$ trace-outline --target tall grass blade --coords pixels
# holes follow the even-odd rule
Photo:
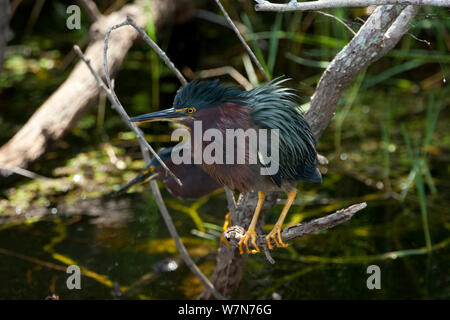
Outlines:
[[[151,69],[152,85],[152,102],[153,106],[159,106],[160,102],[159,103],[160,85],[160,58],[154,50],[151,50],[149,54],[150,54]],[[154,22],[152,11],[152,0],[149,0],[144,7],[144,11],[147,18],[146,30],[149,36],[153,41],[157,42],[156,35],[156,28]]]
[[[281,13],[277,13],[275,21],[272,27],[269,47],[268,64],[267,62],[268,68],[270,73],[273,74],[277,54],[278,50],[279,38],[277,37],[277,33],[281,30],[283,14]]]
[[[259,46],[256,39],[250,39],[250,45],[255,55],[266,73],[268,75],[269,79],[273,76],[272,75],[268,68],[267,64],[264,58],[262,51]],[[248,16],[244,11],[241,16],[241,18],[248,31],[248,33],[253,33],[253,30],[252,25]]]
[[[416,187],[419,198],[420,207],[421,211],[423,228],[424,232],[425,240],[426,247],[428,251],[432,251],[432,245],[430,232],[428,220],[428,215],[426,199],[425,190],[421,172],[422,166],[422,161],[417,156],[419,152],[416,145],[416,151],[415,164],[417,168],[417,173],[415,176]]]

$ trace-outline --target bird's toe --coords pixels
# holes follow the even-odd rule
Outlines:
[[[288,244],[284,243],[281,236],[281,228],[274,228],[266,237],[266,241],[269,249],[272,249],[276,246],[276,247],[288,247]],[[272,240],[275,244],[275,246],[274,245],[272,245]]]
[[[250,253],[254,254],[260,252],[260,250],[256,243],[257,235],[255,231],[249,229],[244,235],[240,241],[239,242],[239,246],[240,254],[244,253],[243,245],[245,245],[245,248],[248,253]],[[255,249],[249,249],[248,244],[248,243],[250,239],[252,244],[254,248]]]
[[[228,212],[225,217],[225,221],[223,227],[223,231],[220,240],[229,248],[233,247],[230,244],[225,237],[225,232],[231,225],[232,227],[232,221],[230,212]]]
[[[224,243],[228,248],[231,248],[232,247],[230,243],[227,240],[224,234],[224,232],[222,232],[222,234],[220,238],[220,241]]]

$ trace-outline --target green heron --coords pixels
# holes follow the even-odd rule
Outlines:
[[[239,243],[240,254],[244,253],[243,246],[252,254],[260,251],[256,243],[257,235],[255,229],[262,206],[267,192],[280,191],[287,193],[287,201],[273,229],[266,237],[268,248],[273,250],[272,240],[276,247],[287,247],[281,237],[282,225],[297,193],[298,180],[321,183],[322,178],[317,166],[316,141],[310,127],[298,107],[298,97],[292,89],[281,86],[285,80],[276,79],[260,87],[247,91],[242,90],[237,87],[221,84],[218,80],[201,82],[193,81],[181,87],[176,94],[172,108],[142,115],[132,118],[132,122],[165,121],[174,121],[186,127],[191,133],[195,132],[196,121],[200,121],[202,134],[209,129],[216,129],[226,137],[228,129],[245,131],[251,128],[260,133],[259,129],[275,130],[279,142],[276,150],[270,150],[270,154],[279,151],[278,170],[270,175],[262,173],[267,166],[267,158],[261,157],[261,153],[253,154],[247,138],[243,145],[236,144],[230,150],[227,144],[235,142],[226,140],[222,149],[234,151],[234,156],[240,149],[245,151],[245,159],[258,159],[254,165],[248,161],[241,163],[234,161],[230,162],[201,162],[203,169],[222,184],[242,192],[258,191],[258,201],[249,228]],[[199,143],[190,135],[191,153],[194,158],[203,156],[202,150],[196,147]],[[203,149],[208,147],[208,141],[200,141]],[[255,250],[249,250],[248,244],[250,240]]]
[[[147,182],[153,179],[159,180],[163,182],[168,190],[173,196],[184,199],[197,199],[209,194],[218,189],[222,188],[222,185],[204,171],[200,165],[183,163],[179,165],[175,165],[171,158],[171,154],[174,147],[164,149],[158,153],[161,159],[172,172],[181,180],[183,185],[181,186],[171,177],[167,173],[157,160],[155,157],[152,160],[142,173],[115,192],[113,194],[118,194],[123,192],[135,184]],[[181,152],[190,152],[188,148],[183,148]]]

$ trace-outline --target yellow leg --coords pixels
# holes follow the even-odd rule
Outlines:
[[[281,232],[283,223],[290,208],[296,197],[297,192],[296,188],[288,193],[288,197],[285,205],[280,216],[271,232],[266,236],[266,239],[268,246],[269,249],[273,249],[274,246],[272,246],[271,240],[273,240],[277,247],[287,247],[288,245],[283,242],[281,236]]]
[[[225,222],[223,226],[223,231],[220,239],[227,247],[231,248],[231,246],[225,238],[224,233],[232,223],[232,218],[230,212],[228,212],[225,217]]]
[[[259,215],[263,204],[265,199],[265,193],[261,191],[258,191],[258,202],[253,216],[249,227],[247,231],[244,235],[242,239],[240,240],[239,245],[240,254],[244,253],[242,246],[244,244],[248,253],[255,253],[260,252],[260,250],[256,243],[257,235],[255,230]],[[253,245],[255,249],[253,250],[249,250],[248,245],[248,241],[251,239]]]

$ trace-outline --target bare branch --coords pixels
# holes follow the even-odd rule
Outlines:
[[[98,20],[101,16],[101,14],[97,7],[97,6],[94,1],[90,0],[78,0],[78,1],[83,7],[86,11],[92,23]]]
[[[269,77],[265,72],[262,66],[251,49],[248,45],[243,37],[224,8],[221,3],[220,0],[215,0],[228,22],[234,31],[253,61],[258,68],[261,73],[266,81],[269,81]]]
[[[367,203],[363,202],[335,212],[326,216],[283,229],[281,234],[283,242],[284,242],[307,235],[328,229],[351,219],[355,213],[367,207]],[[234,247],[237,248],[245,232],[243,228],[239,226],[232,226],[225,231],[225,237],[230,244]],[[256,241],[257,245],[265,251],[268,250],[265,237],[268,235],[259,235]]]
[[[413,6],[404,7],[400,6],[388,6],[378,6],[373,13],[360,29],[355,37],[339,52],[328,66],[320,79],[315,92],[311,99],[310,107],[305,116],[309,123],[317,139],[319,139],[333,116],[337,104],[347,84],[354,79],[359,72],[383,56],[394,47],[401,37],[407,30],[409,24],[419,9],[419,7]],[[390,38],[385,38],[387,34]]]
[[[192,272],[196,275],[203,284],[211,293],[215,298],[221,300],[225,300],[225,297],[217,291],[211,282],[201,271],[197,266],[189,255],[186,249],[181,241],[179,236],[173,223],[172,219],[162,198],[161,194],[157,185],[156,181],[151,180],[150,184],[158,206],[167,225],[169,231],[171,235],[175,242],[176,246],[183,258],[183,259]]]
[[[226,18],[213,12],[205,10],[199,9],[197,9],[195,13],[195,17],[214,23],[215,23],[230,29],[233,29],[231,25],[228,22]],[[246,26],[238,21],[233,21],[240,33],[245,33],[248,31],[247,30]]]
[[[134,20],[131,17],[127,16],[126,23],[134,27],[139,33],[144,40],[160,57],[169,68],[177,77],[179,80],[183,85],[187,84],[187,81],[180,71],[179,71],[161,48],[150,38],[142,28],[138,26]]]
[[[216,77],[227,74],[231,77],[238,83],[246,90],[249,90],[253,88],[253,85],[249,82],[247,78],[246,78],[233,67],[231,66],[225,66],[221,67],[199,71],[197,74],[193,73],[189,68],[189,72],[191,73],[192,78],[209,78]],[[186,72],[185,70],[185,74],[190,77]]]
[[[254,0],[258,3],[255,6],[255,11],[272,11],[279,12],[298,11],[315,10],[348,7],[365,7],[373,5],[415,5],[422,6],[420,5],[443,7],[450,7],[450,0],[323,0],[299,2],[292,0],[288,3],[285,4],[273,3],[263,0]]]
[[[379,56],[383,56],[392,49],[409,29],[410,24],[412,20],[416,15],[420,9],[420,6],[410,6],[406,7],[392,24],[389,29],[385,33],[382,41],[383,43],[383,50],[379,54]]]
[[[146,33],[135,23],[133,19],[127,16],[126,22],[110,27],[105,35],[104,56],[104,60],[105,76],[112,96],[114,101],[113,105],[122,118],[135,133],[139,140],[142,154],[147,165],[150,163],[150,156],[148,152],[150,150],[158,160],[172,177],[176,179],[181,186],[181,181],[169,170],[147,142],[139,129],[132,123],[114,91],[108,71],[107,56],[108,42],[108,38],[111,31],[127,24],[133,26],[150,46],[154,49],[161,58],[176,75],[182,84],[187,84],[187,81],[167,56],[164,51],[160,49],[158,45],[150,39]],[[185,248],[177,232],[174,224],[165,204],[158,187],[156,181],[152,180],[150,183],[155,200],[178,250],[182,256],[185,262],[190,269],[199,279],[203,284],[207,290],[209,290],[214,297],[221,300],[225,299],[214,287],[207,277],[201,271],[196,265]]]
[[[0,163],[0,171],[3,171],[1,170],[12,172],[19,175],[32,179],[39,179],[45,181],[50,181],[51,179],[47,177],[40,175],[28,170],[18,167],[13,167],[5,166]]]
[[[108,29],[105,36],[104,49],[104,64],[105,76],[109,89],[109,93],[115,101],[115,104],[113,104],[113,108],[118,112],[122,119],[131,129],[136,135],[138,139],[143,146],[151,152],[161,165],[175,180],[181,187],[182,183],[178,177],[170,170],[146,140],[142,132],[135,124],[131,122],[129,117],[126,113],[117,96],[114,91],[111,81],[108,68],[107,57],[108,46],[109,36],[112,31],[126,25],[131,25],[137,29],[140,33],[144,31],[139,28],[132,18],[127,16],[126,20],[123,22],[113,26]],[[173,64],[168,58],[162,50],[147,36],[147,37],[151,42],[157,52],[159,55],[161,52],[164,57],[163,60],[168,64],[169,68],[177,70]],[[187,82],[178,70],[179,75],[181,76],[180,81],[183,80],[186,84]]]
[[[151,181],[150,184],[158,206],[170,233],[175,242],[176,246],[183,258],[186,264],[191,270],[200,280],[216,299],[225,299],[214,287],[208,279],[195,264],[189,255],[186,249],[182,243],[160,193],[157,185],[155,181]],[[74,50],[80,58],[87,66],[95,78],[100,88],[103,89],[107,97],[110,101],[114,108],[119,114],[124,121],[136,134],[138,138],[146,165],[150,163],[150,158],[148,144],[142,134],[137,134],[141,130],[129,121],[129,117],[120,103],[116,101],[117,97],[113,91],[112,86],[108,89],[100,77],[91,66],[89,61],[85,57],[78,46],[74,46]],[[106,69],[106,77],[110,78]]]
[[[356,32],[347,24],[341,19],[334,15],[321,11],[316,11],[316,12],[325,16],[330,17],[336,20],[343,25],[354,35],[356,35]]]

